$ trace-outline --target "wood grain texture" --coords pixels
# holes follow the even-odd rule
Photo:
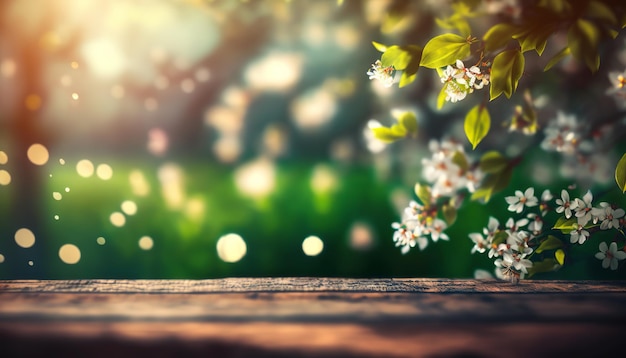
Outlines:
[[[622,350],[622,341],[626,328],[626,281],[525,281],[518,285],[494,281],[421,279],[264,278],[230,278],[213,280],[146,280],[0,281],[0,356],[44,355],[105,357],[116,356],[295,356],[326,357],[503,356],[547,356],[611,354]]]

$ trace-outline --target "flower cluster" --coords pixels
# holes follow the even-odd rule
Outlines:
[[[495,258],[496,276],[502,279],[508,279],[515,282],[524,278],[534,264],[530,259],[533,254],[556,249],[555,256],[561,255],[561,260],[553,259],[544,260],[541,270],[548,271],[563,265],[565,243],[576,244],[584,244],[593,232],[614,229],[618,230],[623,234],[626,227],[626,213],[624,209],[618,208],[606,202],[600,202],[597,206],[593,206],[593,195],[589,190],[580,198],[571,198],[568,190],[562,190],[560,197],[555,199],[552,206],[553,195],[546,189],[538,199],[532,187],[524,191],[516,190],[515,195],[505,197],[508,207],[508,211],[524,215],[520,218],[509,218],[502,227],[496,218],[490,217],[487,227],[480,233],[470,233],[469,237],[475,245],[470,252],[488,253],[489,258]],[[609,245],[601,241],[596,258],[602,260],[602,267],[617,270],[619,260],[626,260],[626,252],[618,250],[617,243],[613,242]],[[559,216],[553,226],[545,225],[545,216],[552,211]],[[554,231],[554,235],[548,234],[548,230],[560,230],[563,240],[557,238],[558,233]]]
[[[501,279],[505,279],[516,282],[524,278],[533,264],[529,257],[533,252],[532,247],[535,243],[536,238],[544,231],[544,218],[548,211],[548,203],[553,197],[549,190],[544,191],[539,200],[534,194],[534,188],[528,188],[524,192],[517,190],[514,196],[505,197],[506,201],[509,205],[508,210],[519,214],[523,212],[525,208],[537,207],[540,213],[528,213],[524,218],[509,218],[502,227],[496,218],[490,217],[487,227],[483,229],[482,233],[470,233],[469,237],[474,243],[471,253],[483,253],[488,251],[488,258],[495,258],[496,276]]]
[[[383,85],[387,87],[392,87],[394,80],[394,70],[393,66],[383,67],[381,61],[377,60],[373,65],[372,63],[371,69],[367,73],[370,80],[376,79],[382,81]]]
[[[576,153],[580,144],[581,144],[582,132],[576,117],[572,115],[567,115],[562,112],[558,112],[556,119],[551,121],[544,131],[545,138],[541,144],[542,148],[547,151],[556,151],[571,155]]]
[[[490,77],[488,73],[483,73],[478,66],[472,66],[467,69],[461,60],[457,60],[454,66],[448,65],[442,73],[441,76],[441,81],[444,85],[444,89],[446,93],[446,101],[452,102],[456,102],[464,99],[468,93],[472,93],[476,89],[482,89],[484,86],[489,84],[489,79]]]
[[[408,253],[411,248],[418,246],[421,251],[428,246],[428,235],[434,243],[440,240],[449,240],[449,237],[443,232],[447,227],[446,221],[436,218],[437,212],[437,208],[430,206],[423,206],[412,200],[408,207],[404,210],[401,223],[393,223],[392,226],[395,230],[393,237],[396,246],[401,247],[401,252],[404,254]]]
[[[440,142],[434,140],[429,143],[429,148],[432,153],[432,157],[423,159],[423,177],[430,184],[422,186],[423,193],[416,193],[422,202],[422,204],[413,201],[404,209],[401,222],[391,224],[394,231],[393,240],[401,249],[402,253],[407,253],[412,248],[417,246],[421,250],[426,248],[430,239],[434,242],[440,240],[450,240],[444,231],[449,223],[437,217],[440,213],[445,216],[444,211],[455,211],[463,200],[460,192],[466,190],[473,192],[480,183],[485,174],[476,166],[470,166],[470,160],[460,144],[447,140]]]
[[[467,189],[471,194],[478,187],[484,176],[484,173],[477,166],[469,167],[469,158],[460,144],[452,141],[443,141],[440,143],[434,139],[429,142],[429,148],[432,153],[431,158],[423,158],[422,161],[424,179],[431,184],[433,197],[449,196],[453,195],[460,190]]]
[[[620,229],[626,225],[625,210],[615,207],[606,202],[600,202],[596,208],[592,204],[593,197],[591,192],[589,191],[581,198],[570,199],[570,195],[566,190],[562,190],[560,199],[556,199],[556,212],[564,214],[565,220],[563,226],[571,225],[571,229],[564,228],[564,234],[569,231],[571,244],[582,244],[590,237],[590,229],[599,230]]]
[[[574,115],[567,115],[562,112],[558,112],[556,118],[550,121],[544,130],[544,138],[541,144],[541,148],[547,151],[559,152],[565,156],[560,169],[563,176],[570,178],[575,178],[579,181],[584,182],[590,179],[600,182],[605,182],[611,178],[610,157],[600,151],[603,143],[608,141],[612,131],[610,125],[600,128],[594,128],[593,133],[589,133]]]

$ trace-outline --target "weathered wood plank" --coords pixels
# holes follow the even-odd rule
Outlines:
[[[626,283],[621,281],[525,281],[518,285],[493,281],[420,279],[263,278],[231,278],[212,280],[148,280],[0,281],[0,356],[7,356],[157,356],[322,356],[333,357],[368,356],[401,357],[428,356],[529,356],[598,355],[620,352],[626,323]]]
[[[358,279],[342,278],[301,278],[285,277],[283,278],[234,278],[199,280],[45,280],[22,280],[0,281],[0,292],[85,292],[92,293],[96,292],[159,293],[206,293],[229,292],[276,292],[280,291],[293,292],[326,291],[353,292],[397,292],[470,293],[495,292],[500,293],[527,293],[586,292],[626,292],[626,281],[544,281],[526,280],[517,285],[502,281],[438,279],[422,278],[417,279],[403,278]]]

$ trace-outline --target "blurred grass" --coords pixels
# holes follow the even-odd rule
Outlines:
[[[339,166],[326,163],[338,176],[338,184],[334,190],[324,193],[315,193],[309,184],[316,163],[286,162],[277,164],[276,189],[264,199],[250,199],[240,194],[235,186],[232,167],[194,161],[190,159],[176,162],[184,172],[185,197],[204,204],[205,212],[197,219],[182,210],[168,208],[162,195],[157,173],[160,164],[143,161],[105,161],[114,168],[114,176],[106,182],[95,176],[80,178],[71,162],[46,166],[44,196],[37,207],[43,212],[44,222],[35,242],[41,257],[31,257],[35,264],[46,264],[45,278],[73,279],[82,278],[186,278],[193,279],[238,276],[446,277],[469,278],[478,267],[493,272],[493,262],[484,255],[470,255],[472,244],[467,235],[471,232],[481,232],[491,214],[503,223],[511,216],[503,199],[517,188],[525,189],[529,184],[528,174],[533,168],[531,159],[517,168],[509,189],[496,195],[488,205],[466,201],[459,211],[457,222],[446,231],[452,240],[430,243],[426,251],[415,250],[404,256],[392,241],[391,223],[400,219],[391,204],[392,193],[399,188],[412,198],[411,188],[399,182],[379,180],[372,166]],[[593,257],[601,240],[612,241],[608,233],[601,237],[593,237],[589,243],[568,252],[568,266],[561,271],[534,277],[578,279],[624,278],[623,270],[612,272],[602,269],[598,260]],[[0,251],[5,257],[5,263],[0,265],[0,278],[12,278],[6,266],[10,260],[21,259],[17,263],[27,277],[29,268],[23,254],[34,251],[17,247],[7,225],[1,225]],[[238,233],[247,243],[247,254],[237,263],[224,263],[217,255],[216,244],[219,237],[228,233]],[[374,241],[370,250],[355,250],[349,243],[349,229],[356,222],[371,226]],[[120,204],[126,200],[134,201],[138,208],[136,215],[127,215],[124,227],[114,227],[108,218],[112,212],[121,212]],[[150,185],[150,193],[144,197],[133,195],[128,175],[134,170],[141,170]],[[308,257],[301,251],[302,240],[309,235],[318,235],[324,242],[324,250],[318,257]],[[75,265],[63,264],[58,255],[59,248],[68,242],[81,249],[81,260]],[[0,214],[6,218],[11,207],[10,185],[0,189]],[[139,247],[138,241],[144,234],[154,239],[154,247],[146,252]],[[556,195],[565,184],[556,180],[549,188]],[[623,196],[614,196],[603,200],[616,200],[622,207],[626,206]],[[52,192],[62,192],[62,200],[53,200]],[[102,246],[95,241],[100,236],[107,242]],[[536,185],[536,196],[545,188]]]

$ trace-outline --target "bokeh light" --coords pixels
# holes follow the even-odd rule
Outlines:
[[[171,209],[181,209],[185,199],[184,186],[184,173],[179,165],[172,163],[165,163],[158,170],[158,176],[161,186],[161,192],[167,206]]]
[[[5,258],[3,254],[0,254],[0,263],[3,263],[5,260]]]
[[[24,103],[27,109],[31,111],[35,111],[39,110],[42,105],[42,100],[40,96],[36,94],[29,94],[25,99]]]
[[[323,241],[317,236],[312,235],[305,238],[302,243],[302,249],[306,256],[317,256],[323,251],[324,245]]]
[[[142,197],[147,196],[150,192],[150,185],[144,175],[140,170],[135,169],[130,172],[129,177],[130,186],[132,191],[134,195]]]
[[[0,170],[0,185],[5,186],[10,184],[11,180],[11,176],[9,172],[5,170],[1,169]]]
[[[60,259],[66,264],[75,264],[79,262],[81,257],[81,253],[79,248],[75,245],[71,244],[65,244],[60,247],[58,254]]]
[[[109,219],[112,225],[116,226],[117,227],[122,227],[125,225],[126,221],[126,217],[120,212],[114,212],[110,214]]]
[[[52,195],[53,199],[58,201],[63,199],[61,198],[63,197],[61,193],[59,192],[53,192]]]
[[[136,214],[138,209],[137,205],[134,201],[128,200],[126,200],[122,202],[121,206],[121,210],[127,215],[131,216]]]
[[[13,77],[16,72],[17,68],[16,62],[12,59],[3,59],[1,63],[0,64],[0,74],[4,77],[8,78]]]
[[[154,242],[152,238],[148,236],[144,236],[139,239],[138,244],[141,249],[147,251],[147,250],[151,250],[153,248]]]
[[[237,234],[231,233],[223,236],[218,239],[216,248],[219,258],[225,262],[234,263],[240,261],[245,255],[247,251],[247,247],[245,242],[241,236]]]
[[[30,146],[27,151],[27,156],[30,161],[34,164],[39,166],[44,165],[48,162],[49,158],[49,153],[47,148],[41,144],[37,143]]]
[[[245,195],[254,198],[260,198],[268,195],[275,189],[275,165],[269,160],[265,158],[260,158],[245,164],[238,168],[235,173],[235,183],[239,191]]]
[[[101,179],[106,181],[111,179],[113,175],[113,170],[111,166],[107,164],[99,164],[96,169],[96,173],[97,177]]]
[[[257,90],[282,92],[291,89],[299,80],[302,72],[303,58],[300,54],[294,53],[272,52],[254,62],[245,70],[244,75],[246,81],[250,87]]]
[[[310,182],[311,189],[316,193],[320,194],[329,192],[333,190],[337,187],[338,183],[338,179],[337,174],[327,165],[323,164],[319,164],[314,167]]]
[[[86,178],[91,177],[94,173],[95,170],[94,165],[90,160],[86,159],[82,159],[77,162],[76,166],[76,170],[79,176]]]
[[[348,236],[350,247],[356,250],[363,251],[371,249],[373,247],[375,240],[373,228],[368,223],[358,221],[353,223],[349,230]]]
[[[106,239],[104,237],[100,236],[101,237],[97,237],[96,240],[97,244],[102,246],[106,244]]]
[[[28,248],[32,247],[35,243],[35,236],[34,234],[30,229],[26,228],[19,228],[15,233],[14,238],[17,245],[23,248]]]
[[[8,156],[4,151],[0,151],[0,165],[2,165],[7,164],[8,160]]]

